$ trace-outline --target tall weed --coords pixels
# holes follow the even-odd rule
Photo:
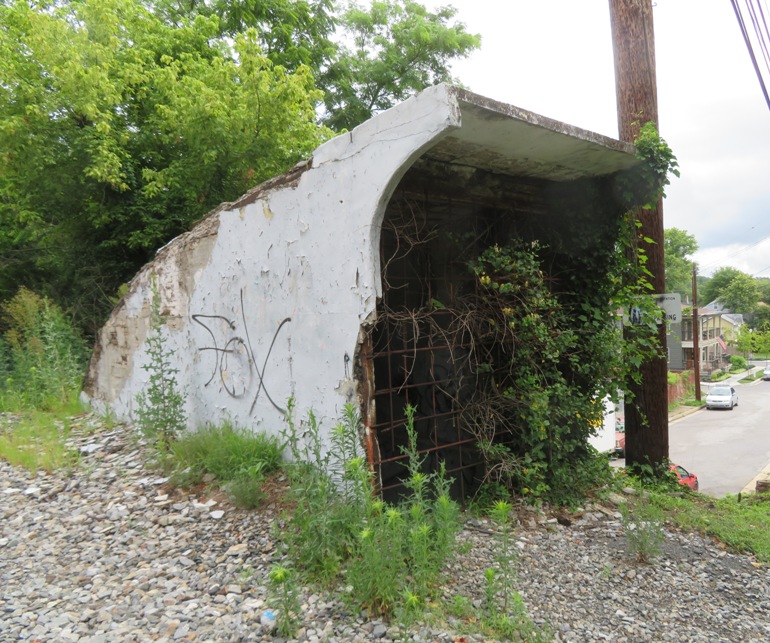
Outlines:
[[[161,314],[160,303],[160,294],[156,279],[153,275],[151,283],[152,294],[151,307],[151,331],[147,339],[147,353],[149,360],[143,368],[149,375],[148,384],[137,397],[136,421],[145,436],[156,439],[158,447],[163,451],[168,449],[172,441],[185,429],[187,422],[185,407],[186,396],[180,389],[176,377],[178,370],[172,363],[173,352],[168,346],[164,333],[165,319]]]
[[[498,525],[497,548],[494,567],[487,568],[484,574],[485,588],[484,612],[481,622],[483,629],[494,635],[495,640],[547,641],[553,639],[547,627],[537,627],[526,613],[526,608],[521,597],[514,587],[515,576],[514,571],[517,561],[517,551],[514,545],[511,514],[512,504],[502,500],[496,502],[489,512],[490,516]]]
[[[358,454],[359,419],[353,407],[348,405],[342,422],[332,432],[331,449],[323,450],[318,425],[311,413],[303,441],[299,439],[296,426],[289,415],[287,438],[294,460],[291,486],[295,507],[288,519],[287,550],[298,568],[306,570],[314,579],[332,583],[344,572],[345,583],[352,589],[347,595],[357,608],[363,607],[373,614],[385,615],[395,612],[404,613],[423,608],[436,591],[444,564],[454,550],[455,538],[459,525],[459,507],[449,496],[449,483],[443,470],[426,474],[424,460],[417,455],[414,409],[407,409],[406,428],[409,438],[405,452],[408,457],[407,497],[398,506],[387,503],[376,497],[373,477],[363,457]]]
[[[56,304],[22,287],[13,298],[0,306],[0,328],[4,329],[0,342],[0,410],[9,411],[38,409],[43,410],[52,410],[68,404],[79,393],[87,357],[86,343]]]

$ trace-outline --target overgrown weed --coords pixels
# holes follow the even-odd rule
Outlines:
[[[79,392],[87,357],[86,343],[56,304],[22,287],[14,297],[0,306],[0,327],[3,331],[0,337],[0,411],[40,410],[53,411],[69,405]]]
[[[330,450],[323,450],[317,422],[311,413],[302,440],[290,413],[286,437],[294,459],[291,481],[291,493],[296,505],[291,515],[287,516],[288,533],[284,534],[287,553],[298,567],[312,578],[328,585],[340,581],[344,569],[344,581],[352,590],[346,594],[355,609],[364,608],[374,615],[400,614],[401,619],[422,611],[438,589],[443,566],[454,551],[455,537],[459,527],[459,506],[449,497],[449,483],[443,471],[425,472],[425,462],[417,455],[414,409],[407,408],[406,428],[409,439],[405,450],[408,474],[405,483],[408,493],[401,503],[392,506],[376,497],[373,476],[358,450],[359,420],[354,407],[348,406],[342,421],[332,432]]]
[[[154,439],[160,451],[169,450],[171,444],[187,425],[187,418],[185,410],[186,396],[179,386],[177,379],[178,369],[173,366],[173,352],[168,345],[168,339],[164,332],[166,318],[161,314],[160,293],[156,278],[153,274],[151,282],[150,332],[146,341],[148,362],[142,367],[148,374],[149,380],[145,388],[136,396],[136,422],[146,437]]]

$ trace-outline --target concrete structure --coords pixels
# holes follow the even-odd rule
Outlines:
[[[134,279],[99,336],[83,394],[96,409],[110,409],[119,420],[130,420],[139,394],[147,381],[145,344],[148,333],[152,278],[157,279],[162,310],[167,316],[167,345],[174,350],[179,382],[187,393],[187,412],[192,427],[230,419],[235,425],[276,433],[282,428],[288,398],[295,398],[300,421],[311,408],[326,430],[335,424],[347,402],[361,407],[369,456],[376,463],[398,452],[397,439],[385,447],[383,421],[396,422],[397,405],[410,399],[389,369],[406,354],[397,352],[388,333],[372,330],[385,309],[424,309],[426,302],[449,301],[468,283],[467,266],[449,241],[463,237],[472,250],[505,234],[543,240],[566,254],[590,253],[602,243],[593,224],[621,218],[625,210],[615,199],[617,177],[638,165],[631,145],[591,133],[450,86],[438,85],[320,146],[309,160],[284,175],[252,189],[237,202],[223,204],[189,232],[171,241]],[[435,383],[441,348],[426,348],[429,360],[412,359],[408,375],[415,377],[424,370],[422,385]],[[433,436],[433,449],[470,442],[464,434],[449,439],[435,426],[422,432]],[[420,400],[434,399],[429,415],[439,416],[436,387],[429,396],[423,389]],[[405,261],[406,247],[422,249]]]

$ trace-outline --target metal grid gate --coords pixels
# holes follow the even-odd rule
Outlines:
[[[384,228],[382,241],[383,299],[378,305],[376,323],[367,329],[360,356],[365,381],[364,418],[370,441],[369,460],[377,475],[384,499],[397,500],[405,491],[402,480],[406,470],[403,449],[407,444],[405,409],[408,405],[415,409],[414,426],[417,436],[417,445],[426,472],[437,471],[442,464],[452,481],[451,494],[459,500],[471,498],[483,475],[481,459],[475,446],[477,439],[463,427],[462,406],[473,395],[475,383],[470,357],[472,348],[470,337],[457,328],[457,309],[453,306],[459,298],[475,291],[475,279],[468,270],[466,257],[453,251],[449,236],[410,207],[406,223],[391,211],[390,227]],[[402,237],[405,225],[413,232],[405,245]],[[398,254],[406,246],[409,251]],[[437,222],[444,227],[445,220]]]

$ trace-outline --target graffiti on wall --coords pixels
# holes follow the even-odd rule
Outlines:
[[[266,385],[265,376],[271,353],[282,328],[292,320],[289,316],[279,323],[260,368],[250,340],[244,305],[242,288],[240,294],[241,322],[244,336],[239,335],[236,321],[222,315],[197,313],[192,315],[192,320],[206,330],[211,339],[211,345],[199,346],[198,352],[211,352],[214,356],[211,374],[204,387],[208,387],[213,381],[218,381],[227,394],[234,398],[243,398],[256,388],[249,413],[252,413],[261,393],[265,395],[274,408],[285,415],[287,411],[272,399]]]

